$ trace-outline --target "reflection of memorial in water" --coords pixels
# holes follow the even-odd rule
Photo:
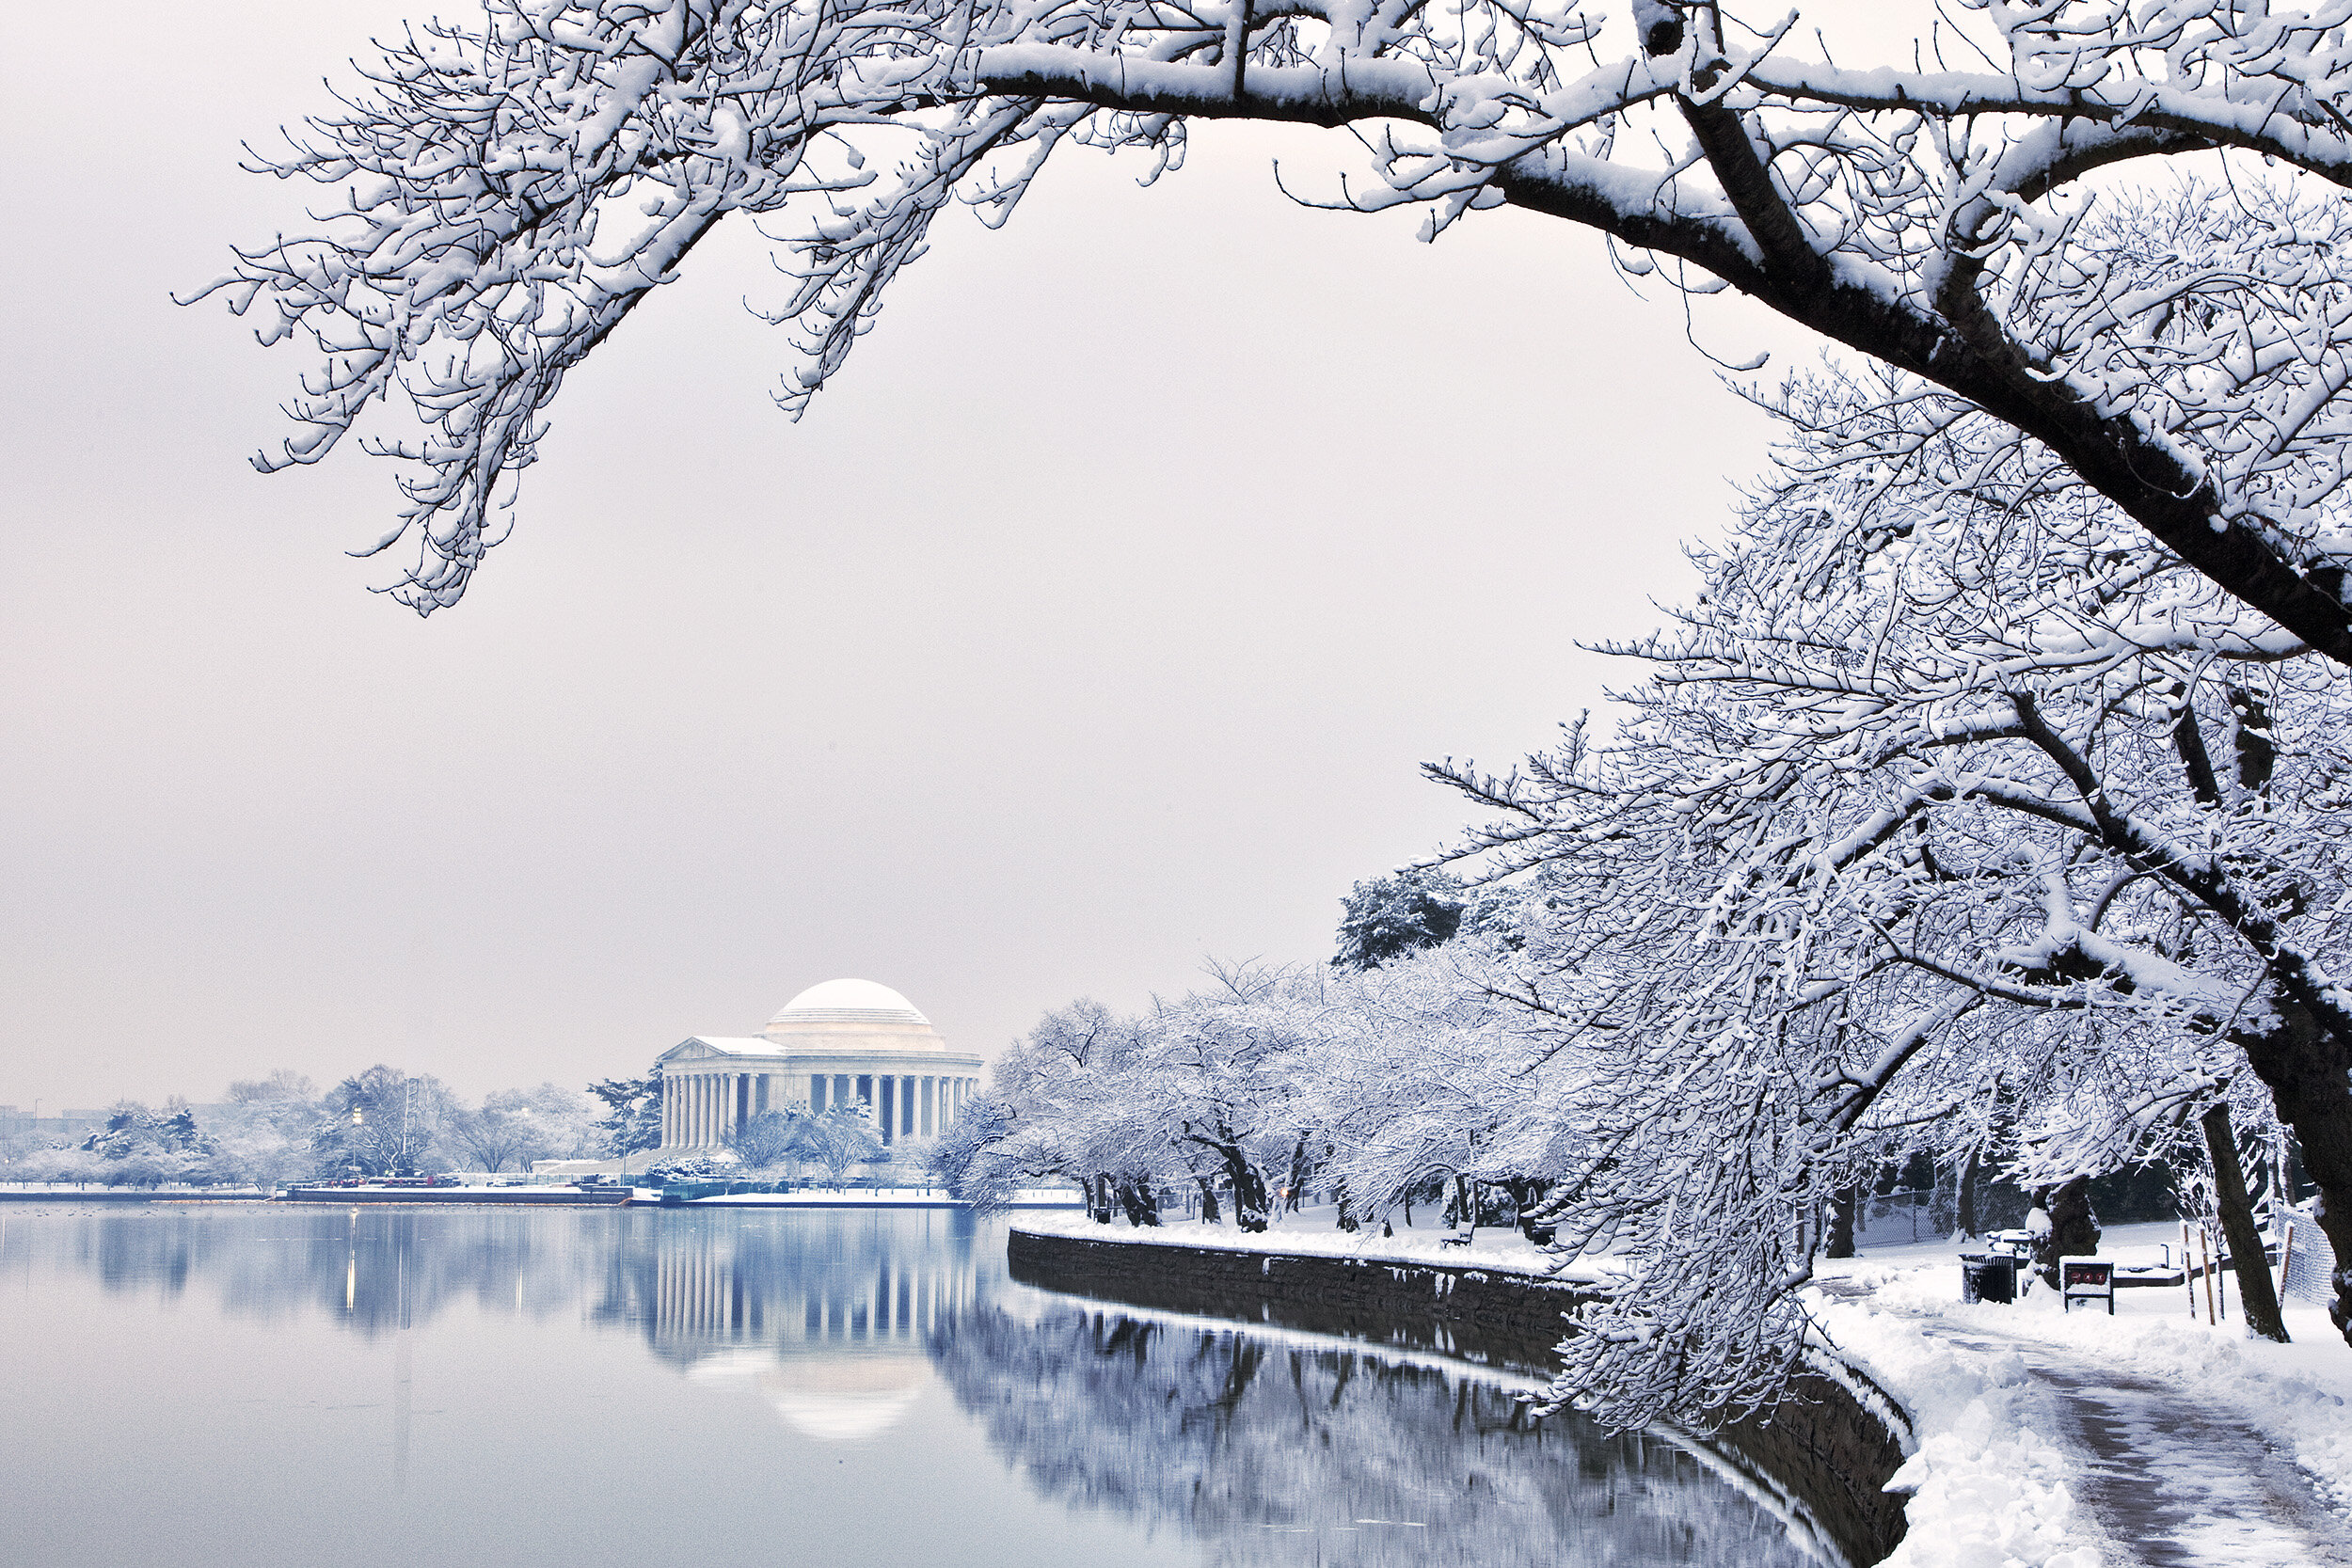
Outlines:
[[[160,1314],[209,1297],[228,1318],[322,1324],[371,1342],[379,1354],[327,1354],[335,1402],[301,1406],[363,1461],[359,1484],[462,1511],[483,1488],[483,1462],[569,1474],[590,1452],[568,1398],[536,1414],[506,1386],[474,1387],[452,1373],[472,1355],[513,1354],[534,1328],[548,1362],[589,1379],[649,1354],[707,1393],[645,1404],[670,1436],[635,1451],[686,1478],[731,1464],[746,1426],[779,1419],[774,1440],[871,1441],[870,1463],[921,1476],[913,1491],[947,1497],[1018,1491],[1060,1506],[1019,1515],[1049,1545],[1106,1541],[1105,1521],[1133,1521],[1133,1540],[1178,1538],[1229,1568],[1653,1568],[1692,1562],[1792,1568],[1803,1557],[1767,1511],[1679,1444],[1641,1433],[1608,1436],[1565,1417],[1533,1425],[1508,1390],[1463,1367],[1400,1362],[1393,1351],[1044,1294],[1008,1278],[1003,1225],[950,1212],[267,1209],[4,1217],[0,1277],[63,1292],[82,1275],[124,1308],[145,1295]],[[835,1455],[773,1471],[780,1518],[837,1506]],[[629,1499],[650,1520],[689,1533],[710,1505],[696,1486],[654,1483]],[[167,1336],[123,1342],[134,1376],[111,1396],[206,1370],[157,1358],[184,1341]],[[1001,1567],[1028,1560],[978,1519],[971,1559]],[[488,1450],[429,1438],[475,1427],[502,1433]],[[527,1522],[532,1542],[574,1516],[566,1501]],[[878,1551],[874,1563],[943,1561],[928,1538],[924,1555]],[[671,1413],[738,1406],[703,1431]],[[93,1449],[75,1462],[98,1474],[114,1456]],[[288,1335],[286,1354],[299,1358],[317,1337]],[[583,1534],[572,1560],[603,1560]],[[518,1545],[492,1556],[557,1559]],[[90,1550],[41,1560],[113,1560]],[[1086,1522],[1061,1532],[1060,1510]]]
[[[899,1419],[932,1378],[930,1345],[946,1325],[969,1310],[986,1283],[967,1214],[827,1212],[773,1215],[679,1214],[653,1243],[653,1308],[648,1336],[654,1351],[700,1381],[751,1381],[794,1429],[822,1440],[875,1436]]]

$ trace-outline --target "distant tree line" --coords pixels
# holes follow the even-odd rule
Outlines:
[[[469,1105],[437,1078],[378,1064],[321,1090],[311,1079],[288,1069],[230,1085],[224,1101],[199,1115],[183,1097],[155,1107],[128,1099],[110,1107],[101,1129],[73,1140],[19,1138],[0,1150],[0,1180],[143,1187],[264,1185],[309,1178],[430,1174],[455,1169],[493,1173],[522,1169],[536,1160],[599,1156],[644,1147],[628,1141],[616,1149],[612,1116],[599,1120],[597,1098],[556,1084],[496,1090]],[[659,1122],[658,1076],[650,1119]]]

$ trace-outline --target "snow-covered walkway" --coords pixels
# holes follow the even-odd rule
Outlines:
[[[2010,1306],[1960,1304],[1957,1247],[1934,1243],[1878,1248],[1826,1272],[1819,1315],[1831,1338],[1898,1394],[1916,1422],[1917,1450],[1897,1483],[1912,1490],[1908,1536],[1891,1564],[1910,1568],[2352,1568],[2352,1524],[2338,1506],[2352,1494],[2352,1355],[2316,1307],[2290,1308],[2291,1346],[2247,1339],[2241,1319],[2215,1325],[2189,1314],[2182,1286],[2119,1291],[2116,1313],[2062,1310],[2045,1288]],[[2102,1254],[2125,1258],[2178,1234],[2177,1227],[2113,1229]]]
[[[2057,1404],[2084,1464],[2076,1491],[2118,1560],[2156,1568],[2203,1568],[2211,1563],[2266,1568],[2352,1568],[2343,1520],[2320,1504],[2308,1476],[2242,1416],[2184,1394],[2179,1387],[2112,1364],[2093,1352],[2058,1352],[2025,1336],[1939,1328],[1931,1331],[1954,1345],[1988,1354],[2016,1354],[2033,1377],[2059,1395]]]

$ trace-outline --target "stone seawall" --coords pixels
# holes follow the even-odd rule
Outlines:
[[[1583,1296],[1574,1285],[1470,1266],[1244,1251],[1168,1243],[1103,1241],[1013,1229],[1009,1238],[1009,1271],[1022,1284],[1127,1305],[1330,1334],[1544,1376],[1554,1370],[1563,1318]],[[1905,1457],[1889,1421],[1901,1419],[1895,1403],[1848,1368],[1802,1374],[1771,1416],[1739,1422],[1704,1440],[1720,1460],[1781,1502],[1795,1528],[1825,1541],[1853,1564],[1878,1563],[1903,1539],[1903,1499],[1882,1490]]]

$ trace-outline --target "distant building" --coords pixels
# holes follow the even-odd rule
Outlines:
[[[0,1106],[0,1137],[78,1137],[103,1128],[110,1114],[104,1109],[72,1109],[37,1117],[15,1106]]]
[[[797,994],[755,1037],[691,1037],[660,1055],[664,1081],[662,1149],[716,1148],[745,1122],[763,1113],[791,1110],[816,1115],[850,1103],[869,1107],[886,1142],[943,1132],[979,1082],[980,1057],[953,1052],[929,1021],[900,993],[874,982],[844,978],[824,982]]]

